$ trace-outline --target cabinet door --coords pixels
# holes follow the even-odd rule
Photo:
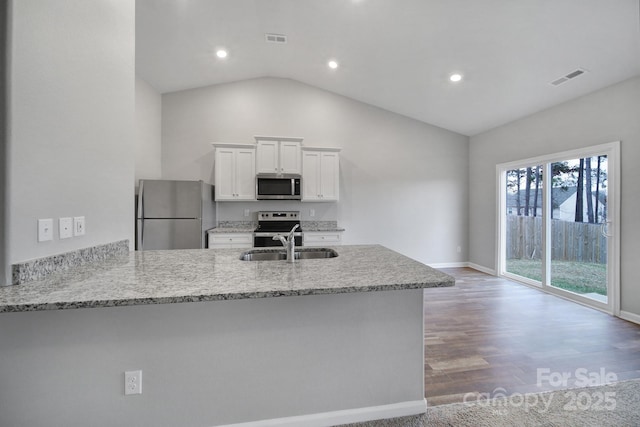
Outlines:
[[[329,201],[337,201],[339,198],[339,157],[338,153],[330,152],[321,152],[320,173],[320,196],[322,200]]]
[[[215,152],[215,198],[217,201],[224,200],[233,200],[235,192],[234,188],[235,174],[235,149],[231,148],[217,148]]]
[[[235,186],[235,200],[255,200],[256,196],[255,167],[255,157],[256,153],[255,149],[237,149],[236,155]]]
[[[291,174],[301,174],[301,153],[300,142],[294,141],[281,141],[279,147],[279,157],[280,173]]]
[[[319,184],[320,172],[320,152],[312,151],[304,151],[302,158],[302,201],[314,201],[320,199],[320,188]]]
[[[280,173],[278,161],[279,155],[279,146],[278,141],[258,141],[257,143],[256,168],[256,173]]]

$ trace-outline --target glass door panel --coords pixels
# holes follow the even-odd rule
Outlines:
[[[542,243],[543,193],[543,169],[541,165],[535,165],[506,171],[505,218],[505,272],[532,280],[541,283],[543,278],[542,261],[543,248]]]
[[[607,304],[607,239],[606,235],[607,207],[608,159],[606,155],[590,157],[569,159],[551,164],[552,175],[550,236],[551,244],[551,252],[550,285],[555,288],[566,290]]]

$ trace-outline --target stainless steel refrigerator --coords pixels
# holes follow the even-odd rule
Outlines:
[[[140,180],[136,208],[136,250],[181,249],[205,248],[206,230],[215,227],[216,217],[213,186],[200,181],[144,180]]]

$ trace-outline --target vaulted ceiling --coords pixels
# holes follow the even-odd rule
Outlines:
[[[425,122],[467,135],[473,135],[640,74],[640,13],[638,0],[136,0],[136,73],[161,93],[209,85],[267,76],[293,79]],[[587,72],[556,86],[550,83],[578,69]],[[266,43],[265,33],[286,35],[287,43]],[[454,84],[448,79],[452,73],[462,74],[463,80]],[[225,49],[229,55],[222,60],[215,55],[218,49]],[[332,58],[339,63],[337,70],[326,65]]]

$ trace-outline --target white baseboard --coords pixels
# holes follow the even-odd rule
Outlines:
[[[433,268],[462,268],[466,267],[471,268],[490,275],[496,275],[495,270],[487,268],[483,266],[469,262],[453,262],[449,263],[440,263],[426,264]]]
[[[639,324],[640,324],[640,315],[624,311],[620,311],[620,318],[625,320]]]
[[[469,262],[467,266],[474,269],[487,274],[496,276],[496,272],[494,269],[490,269],[480,265],[473,263]]]
[[[352,423],[422,414],[426,412],[427,408],[427,403],[425,399],[420,400],[404,402],[386,405],[328,412],[258,421],[224,425],[218,427],[270,427],[279,426],[288,427],[299,426],[310,427],[324,427]]]
[[[429,266],[433,268],[454,268],[467,267],[469,263],[465,262],[452,262],[450,263],[440,263],[426,264]]]

